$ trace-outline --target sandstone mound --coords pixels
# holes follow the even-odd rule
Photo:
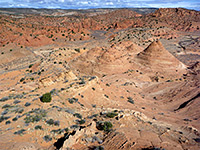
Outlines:
[[[142,48],[129,41],[124,41],[110,47],[104,47],[94,48],[81,55],[77,58],[71,61],[69,65],[72,67],[70,68],[75,68],[81,72],[79,73],[83,73],[89,75],[96,75],[113,73],[117,73],[127,71],[132,65],[129,61],[129,57],[132,57],[137,54],[137,53],[142,51]]]
[[[136,59],[136,61],[140,63],[142,65],[146,67],[152,68],[153,69],[157,69],[161,71],[162,70],[167,70],[172,69],[181,70],[185,68],[185,65],[182,63],[177,59],[170,53],[165,49],[160,41],[154,41],[143,51],[137,54]]]

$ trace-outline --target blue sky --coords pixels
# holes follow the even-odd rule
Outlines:
[[[163,8],[170,7],[168,8],[182,7],[192,9],[200,10],[200,1],[198,0],[75,0],[26,0],[0,0],[0,7],[7,8],[53,8],[72,9],[78,9],[97,8],[115,8],[134,7],[150,7]]]

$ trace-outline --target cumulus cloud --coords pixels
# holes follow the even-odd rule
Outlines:
[[[189,0],[191,1],[185,0],[75,0],[26,0],[1,0],[0,3],[0,7],[24,7],[43,8],[53,8],[72,9],[76,9],[82,8],[80,9],[95,8],[109,8],[136,7],[154,7],[158,8],[163,7],[182,7],[200,10],[200,5],[199,0]]]

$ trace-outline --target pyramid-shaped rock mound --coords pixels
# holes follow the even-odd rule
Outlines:
[[[165,49],[160,41],[154,41],[143,51],[137,54],[136,58],[137,62],[142,65],[148,67],[152,68],[153,69],[162,69],[160,70],[167,69],[174,69],[178,70],[181,69],[185,69],[185,65],[182,63],[170,53]]]

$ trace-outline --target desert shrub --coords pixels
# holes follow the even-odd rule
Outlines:
[[[168,80],[165,82],[173,82],[173,80]]]
[[[80,119],[82,120],[77,120],[77,123],[80,124],[84,124],[85,123],[85,119]]]
[[[21,102],[22,101],[16,100],[12,103],[17,104]]]
[[[24,129],[20,129],[22,130],[19,130],[13,133],[16,134],[20,135],[25,134],[23,133],[27,130]]]
[[[10,99],[8,96],[6,96],[2,98],[1,97],[0,102],[4,102]]]
[[[92,107],[95,108],[96,108],[96,104],[92,104]]]
[[[118,114],[114,112],[110,112],[106,114],[106,117],[113,118],[118,115]]]
[[[9,109],[5,109],[2,113],[1,111],[1,115],[6,115],[9,111]]]
[[[112,127],[113,127],[112,123],[110,122],[106,122],[108,121],[104,122],[97,122],[97,126],[96,126],[98,130],[102,130],[106,132],[110,132]]]
[[[22,108],[18,108],[20,109],[17,109],[15,113],[21,113],[25,110]]]
[[[8,104],[4,104],[6,105],[2,106],[2,109],[9,108],[10,108],[14,107]]]
[[[45,122],[49,125],[53,125],[58,126],[60,125],[60,121],[55,121],[52,119],[50,119]]]
[[[128,97],[128,102],[134,104],[134,100],[130,97]]]
[[[76,129],[80,127],[77,125],[73,125],[69,127],[72,129]]]
[[[81,79],[81,81],[77,83],[80,85],[86,84],[85,83],[84,79]]]
[[[105,94],[103,95],[107,98],[109,98],[109,96]]]
[[[75,113],[74,116],[80,119],[82,119],[82,115],[78,113]]]
[[[48,142],[52,140],[52,138],[48,135],[46,135],[42,138],[47,142]]]
[[[28,115],[24,118],[26,124],[27,123],[30,123],[33,122],[31,123],[35,122],[39,122],[42,118],[46,117],[47,112],[44,110],[35,110],[37,109],[33,110],[26,114]],[[36,113],[34,115],[30,115],[30,113]]]
[[[20,82],[23,82],[25,79],[26,78],[22,78],[21,77]]]
[[[87,117],[88,119],[92,119],[98,116],[98,114],[95,114]]]
[[[34,79],[35,78],[31,77],[30,80],[33,81]]]
[[[19,118],[15,117],[11,120],[13,121],[17,121],[18,119]]]
[[[33,122],[31,123],[35,122],[38,122],[43,118],[39,115],[30,115],[32,116],[28,116],[24,118],[25,122],[26,123],[28,123]]]
[[[73,103],[78,101],[78,99],[76,98],[68,98],[68,102],[71,104],[73,104]]]
[[[110,131],[110,130],[112,127],[113,126],[111,122],[104,122],[103,129],[105,131]]]
[[[31,105],[31,104],[32,103],[26,102],[24,106],[27,107]]]
[[[29,67],[30,68],[34,65],[32,64],[30,64]]]
[[[92,149],[97,150],[104,150],[104,147],[102,146],[96,146]]]
[[[0,119],[0,123],[4,121],[5,120],[9,119],[10,117],[5,116],[1,116]]]
[[[111,85],[107,83],[106,86],[110,86]]]
[[[54,121],[54,125],[57,126],[61,125],[60,124],[60,121]]]
[[[11,123],[11,121],[6,121],[5,125],[6,123],[6,125]]]
[[[73,50],[77,51],[75,52],[80,52],[80,49],[78,48]]]
[[[54,120],[52,119],[50,119],[45,122],[49,125],[53,125],[54,124]]]
[[[45,95],[44,93],[40,99],[43,103],[46,103],[51,102],[52,99],[51,94],[52,93],[45,93]]]
[[[51,130],[51,133],[58,133],[56,134],[67,133],[68,132],[68,128],[65,128],[63,129]]]
[[[63,133],[63,130],[59,129],[55,130],[52,130],[51,133],[55,133],[59,134]]]
[[[38,125],[36,127],[35,125],[35,130],[42,130],[42,126]]]

